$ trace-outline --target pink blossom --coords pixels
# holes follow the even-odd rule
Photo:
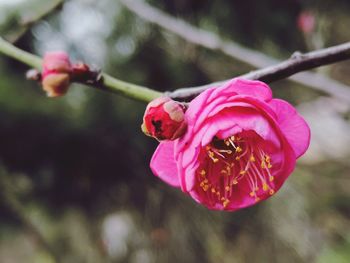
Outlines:
[[[170,185],[181,188],[183,192],[187,193],[196,201],[211,209],[232,211],[250,206],[271,196],[277,192],[294,169],[296,160],[305,152],[309,145],[310,137],[310,129],[304,120],[288,102],[280,99],[273,99],[271,89],[264,82],[239,79],[234,79],[221,87],[208,89],[202,93],[191,102],[185,115],[188,126],[187,131],[182,138],[172,141],[165,141],[160,143],[151,160],[151,168],[154,174]]]
[[[43,88],[47,93],[48,97],[55,97],[64,95],[67,91],[69,86],[72,70],[71,61],[70,63],[69,56],[64,52],[49,52],[45,54],[43,59],[42,72],[42,82]]]
[[[297,21],[298,28],[304,33],[307,34],[311,33],[315,28],[315,18],[314,14],[309,11],[302,11],[299,15]]]

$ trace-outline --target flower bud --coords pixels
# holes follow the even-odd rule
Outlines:
[[[143,132],[147,135],[155,138],[159,140],[174,140],[182,136],[186,132],[187,124],[185,118],[185,107],[180,103],[172,100],[168,97],[160,97],[150,102],[147,107],[143,119],[143,123],[141,127]]]
[[[43,88],[46,92],[48,97],[55,97],[64,95],[67,91],[70,83],[72,68],[68,55],[64,52],[49,52],[44,55],[42,70],[42,82]]]

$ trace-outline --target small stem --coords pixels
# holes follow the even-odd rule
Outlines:
[[[37,69],[40,70],[42,62],[41,58],[37,56],[22,50],[16,47],[10,43],[6,41],[0,36],[0,52],[23,63],[28,65],[29,66]]]
[[[108,91],[115,93],[121,94],[127,97],[132,98],[136,100],[147,102],[149,102],[158,97],[162,96],[164,94],[160,92],[146,87],[145,87],[130,83],[117,79],[109,75],[104,73],[102,76],[103,78],[103,82],[102,89]]]
[[[140,101],[149,102],[154,99],[163,95],[161,92],[145,87],[123,81],[115,78],[107,74],[103,73],[101,83],[97,86],[92,86],[99,89],[104,90],[123,95],[127,97],[135,99]],[[2,38],[0,36],[0,52],[25,64],[36,69],[41,70],[42,59],[39,57],[28,52],[22,50],[16,47]]]

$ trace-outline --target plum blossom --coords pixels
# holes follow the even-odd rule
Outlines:
[[[250,206],[270,197],[277,192],[294,169],[296,160],[307,150],[310,140],[310,129],[306,122],[297,112],[294,107],[284,100],[272,98],[272,91],[264,82],[247,80],[236,78],[217,88],[210,88],[199,95],[190,103],[185,115],[187,130],[183,136],[173,141],[164,141],[160,143],[151,160],[151,168],[154,174],[167,183],[175,187],[180,187],[182,191],[190,195],[194,200],[210,209],[232,211]]]
[[[297,25],[300,30],[305,34],[309,34],[315,30],[315,16],[312,12],[308,11],[302,11],[299,15],[297,19]]]

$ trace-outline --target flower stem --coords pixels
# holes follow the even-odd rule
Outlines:
[[[40,70],[42,61],[40,57],[37,56],[22,50],[16,47],[2,38],[1,36],[0,38],[0,52],[23,63],[28,65],[29,66],[37,69]]]
[[[145,87],[134,84],[117,79],[109,75],[104,73],[102,76],[103,76],[103,84],[102,86],[103,90],[109,91],[115,93],[121,94],[127,97],[137,100],[147,102],[154,100],[154,99],[163,95],[161,92]]]
[[[150,102],[152,100],[163,95],[161,92],[145,87],[123,81],[115,78],[107,74],[103,73],[102,76],[102,82],[97,89],[100,89],[114,93],[120,94],[133,99],[146,102]],[[25,64],[36,69],[41,70],[42,59],[39,57],[28,52],[22,50],[16,47],[2,38],[0,36],[0,52]]]

